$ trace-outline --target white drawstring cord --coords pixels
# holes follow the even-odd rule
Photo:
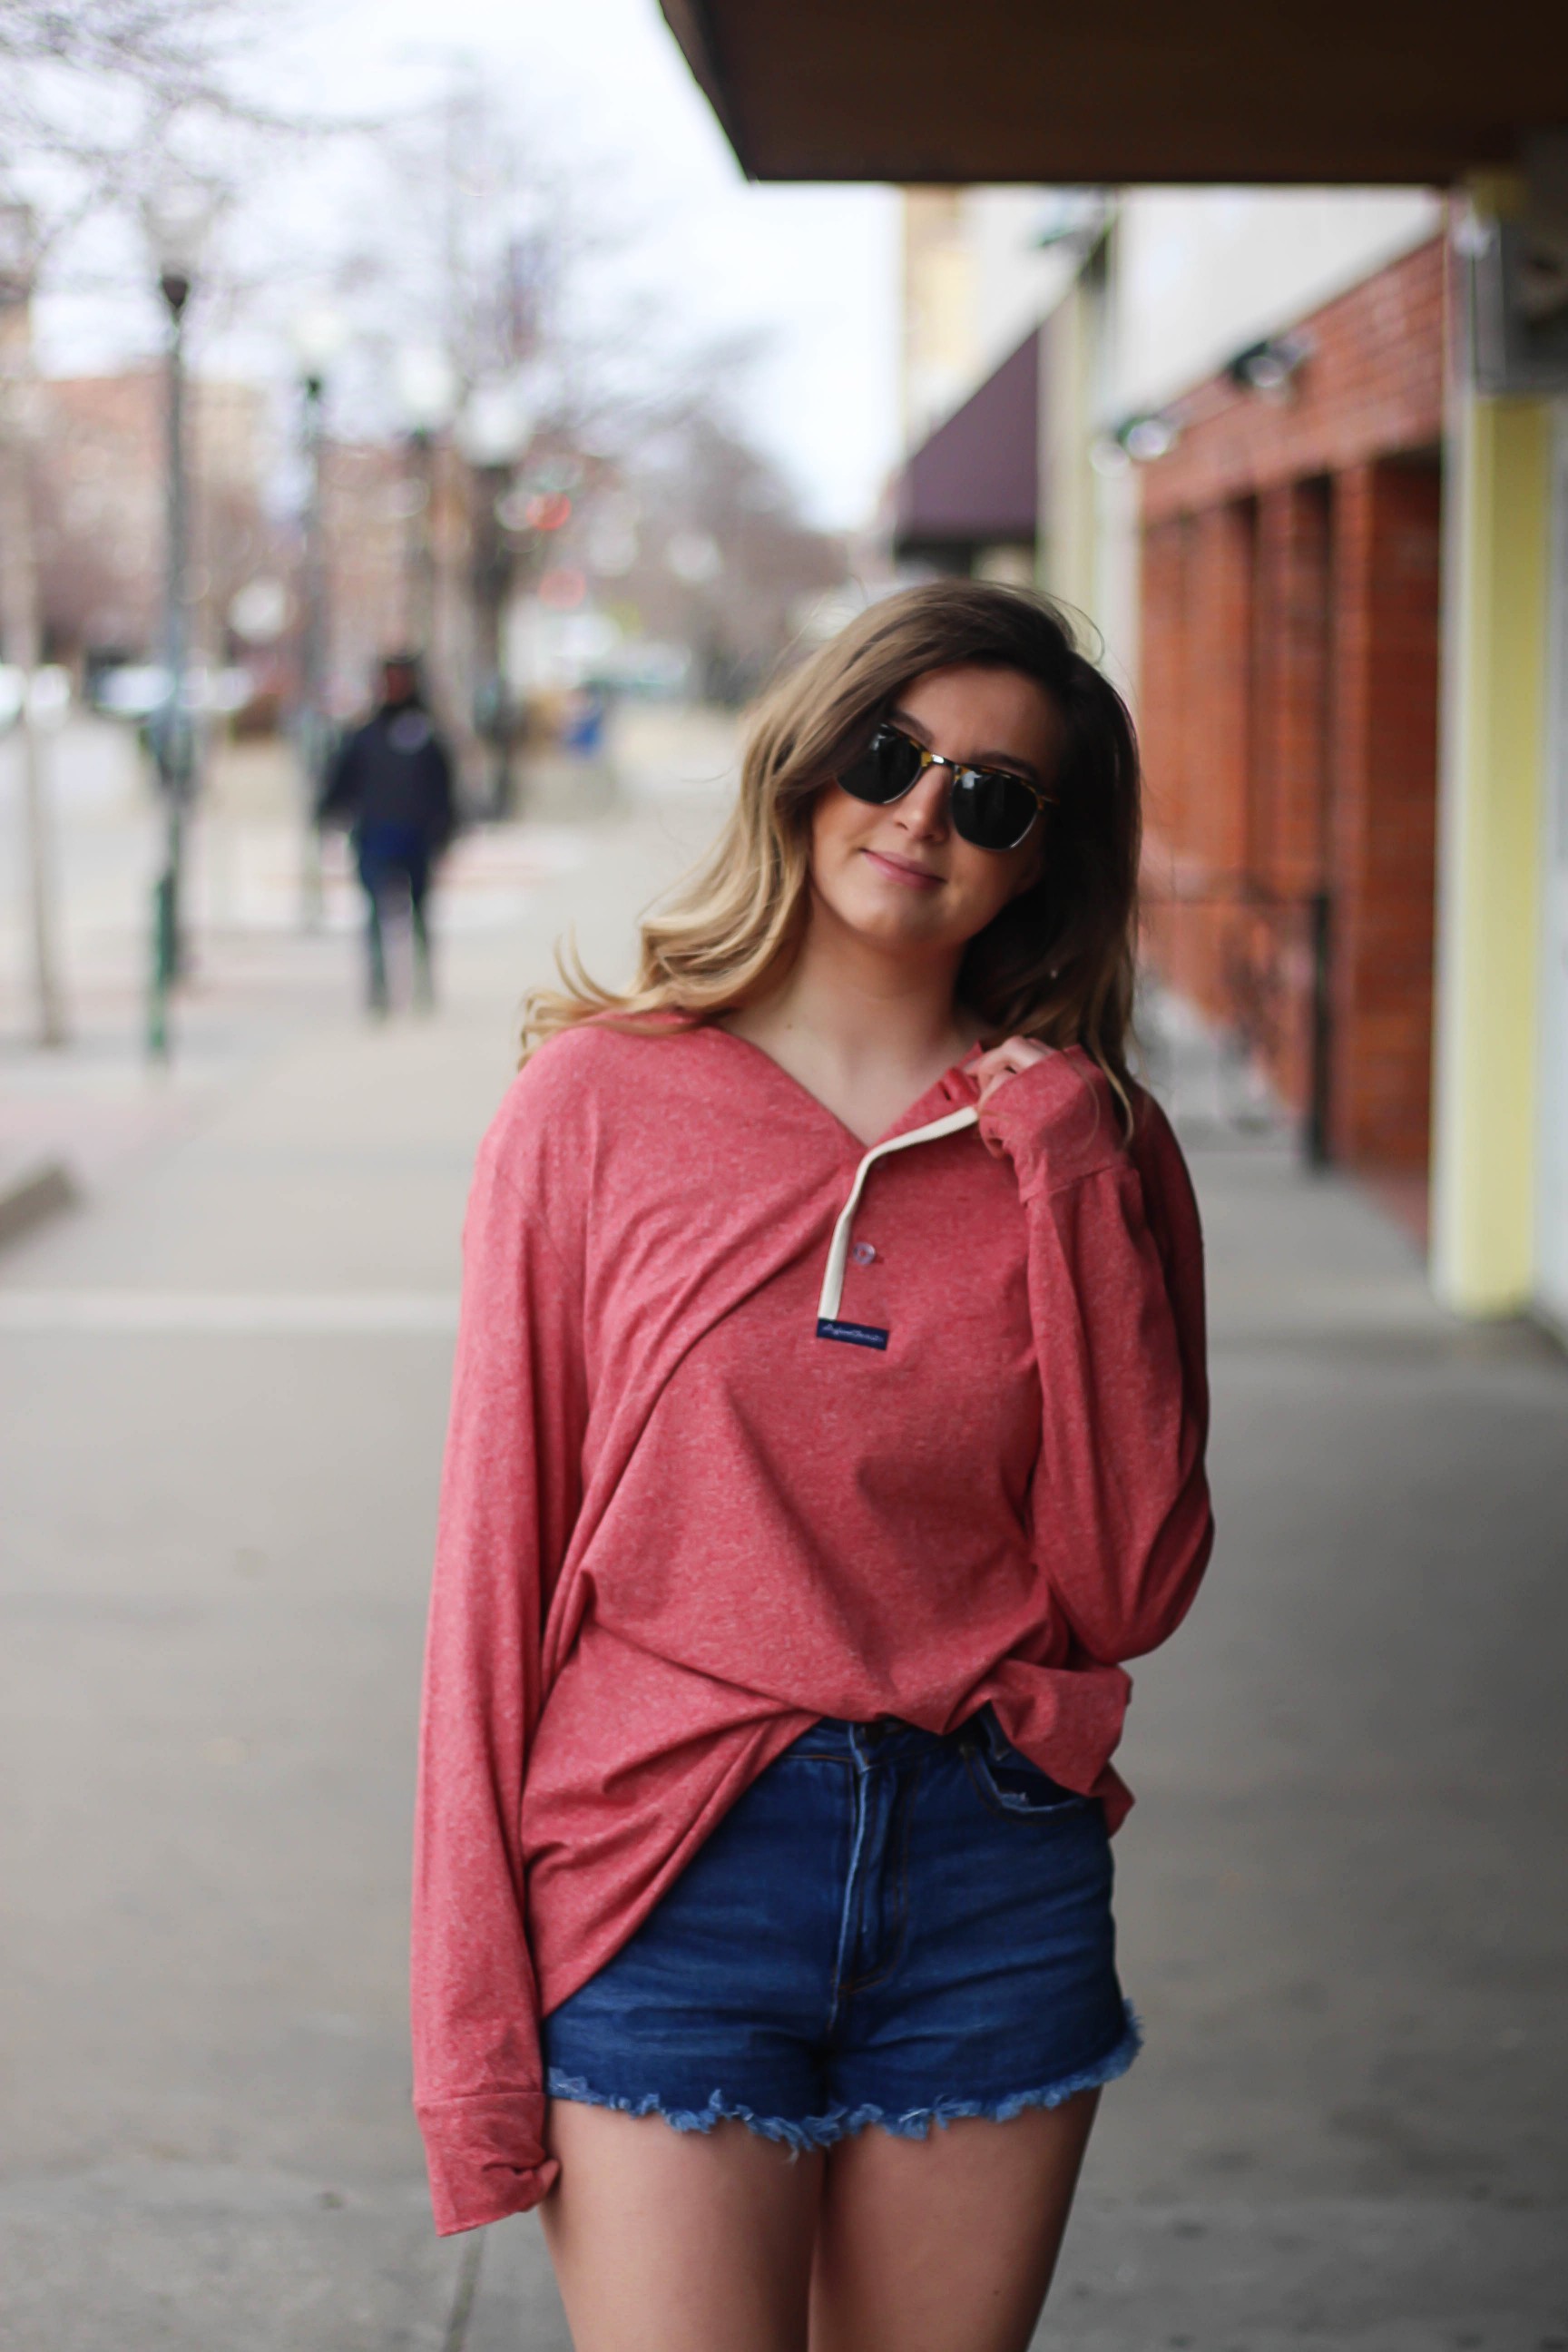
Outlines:
[[[836,1223],[819,1298],[818,1324],[837,1322],[849,1248],[851,1225],[869,1170],[877,1159],[919,1143],[935,1139],[977,1123],[978,1111],[973,1105],[872,1147],[860,1162],[849,1194]]]

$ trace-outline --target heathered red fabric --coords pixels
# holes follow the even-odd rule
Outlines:
[[[858,1211],[840,1318],[888,1331],[885,1351],[817,1337],[817,1296],[832,1231],[864,1152],[857,1137],[761,1050],[717,1027],[634,1037],[587,1025],[552,1041],[515,1080],[480,1151],[466,1227],[464,1290],[428,1642],[417,1831],[413,2007],[416,2101],[442,2233],[531,2207],[549,2188],[538,2023],[621,1948],[748,1783],[817,1718],[894,1716],[942,1733],[990,1701],[1009,1739],[1061,1781],[1103,1798],[1114,1826],[1131,1801],[1110,1765],[1131,1686],[1120,1663],[1162,1643],[1185,1612],[1210,1549],[1201,1237],[1189,1181],[1165,1118],[1145,1097],[1128,1148],[1103,1076],[1075,1049],[1005,1080],[973,1127],[878,1161]],[[977,1098],[968,1056],[889,1130],[904,1133]]]

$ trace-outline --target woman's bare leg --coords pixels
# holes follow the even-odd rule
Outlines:
[[[560,2181],[540,2211],[577,2352],[805,2352],[812,2262],[823,2173],[822,2156],[796,2158],[736,2122],[720,2123],[711,2133],[679,2132],[657,2116],[636,2118],[581,2103],[556,2101],[548,2111],[547,2143],[561,2161]]]
[[[1089,2091],[1053,2109],[1028,2110],[1007,2123],[966,2118],[935,2130],[925,2139],[900,2139],[873,2126],[834,2147],[826,2158],[812,2296],[810,2352],[1026,2352],[1050,2283],[1100,2095]]]

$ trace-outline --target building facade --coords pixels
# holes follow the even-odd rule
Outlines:
[[[160,638],[166,541],[165,379],[162,367],[151,365],[101,376],[46,379],[37,384],[38,419],[34,472],[37,551],[47,640],[55,659],[155,658]],[[278,569],[282,544],[266,497],[277,453],[266,394],[251,384],[197,377],[189,388],[189,457],[195,488],[188,595],[201,657],[222,658],[229,605],[250,580]]]
[[[1175,989],[1244,1045],[1323,1155],[1372,1180],[1429,1242],[1434,1286],[1460,1313],[1533,1309],[1568,1328],[1568,398],[1479,380],[1472,256],[1527,200],[1515,174],[1443,198],[1429,191],[1138,190],[1056,214],[1052,280],[1037,280],[1036,575],[1079,614],[1137,709],[1147,764],[1146,950]],[[914,450],[898,486],[905,501],[966,419],[997,405],[1001,370],[971,337],[972,377],[947,376],[948,414]],[[954,316],[963,205],[948,194],[941,272]],[[1037,191],[1034,222],[1069,202]],[[976,549],[946,568],[994,570]]]
[[[1551,182],[1519,171],[1479,175],[1445,198],[1427,192],[1143,192],[1125,195],[1098,265],[1067,298],[1098,362],[1068,441],[1095,517],[1078,584],[1135,679],[1152,773],[1151,937],[1196,997],[1250,1029],[1289,1097],[1310,1094],[1314,976],[1300,902],[1319,895],[1323,1126],[1340,1159],[1391,1181],[1425,1213],[1435,1289],[1457,1312],[1481,1317],[1531,1309],[1568,1329],[1568,351],[1521,360],[1499,247],[1551,211]],[[1250,908],[1182,908],[1182,892],[1219,899],[1247,889]]]
[[[1181,991],[1245,1035],[1287,1101],[1310,1117],[1324,1156],[1374,1175],[1424,1177],[1429,1152],[1437,803],[1444,354],[1449,309],[1446,243],[1433,237],[1174,397],[1162,414],[1170,446],[1139,467],[1139,701],[1149,792],[1145,898],[1151,950]]]

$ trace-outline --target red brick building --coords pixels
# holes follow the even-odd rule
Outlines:
[[[47,643],[53,658],[68,660],[106,653],[152,657],[159,642],[165,556],[165,378],[162,366],[152,363],[110,375],[47,379],[38,385],[38,429],[34,471],[37,548]],[[263,493],[274,456],[265,393],[247,383],[195,377],[189,394],[190,459],[193,481],[190,594],[195,647],[202,657],[222,656],[226,610],[236,592],[258,572],[278,571],[283,560],[281,538],[267,509]]]
[[[1274,338],[1263,369],[1239,360],[1163,411],[1174,444],[1142,467],[1142,730],[1149,781],[1148,935],[1153,960],[1177,989],[1251,1041],[1288,1101],[1305,1110],[1312,1089],[1314,938],[1328,938],[1320,1027],[1322,1120],[1332,1156],[1369,1171],[1418,1171],[1426,1166],[1430,1108],[1439,647],[1440,449],[1447,306],[1445,247],[1431,241]]]
[[[109,375],[43,381],[39,388],[39,427],[34,472],[37,554],[48,648],[54,659],[156,658],[161,640],[166,542],[165,373],[159,363]],[[265,388],[193,376],[188,389],[192,556],[189,582],[194,650],[198,660],[222,661],[242,652],[286,708],[297,689],[301,593],[300,524],[274,509],[283,433],[299,430],[297,415],[279,414]],[[418,634],[410,609],[409,550],[422,487],[412,478],[408,452],[395,444],[350,444],[329,435],[322,449],[322,483],[331,703],[344,716],[366,699],[376,657]],[[433,469],[441,674],[450,674],[466,618],[467,479],[455,452],[443,448]],[[289,624],[277,645],[239,646],[227,618],[237,593],[259,576],[279,581],[289,593]]]

